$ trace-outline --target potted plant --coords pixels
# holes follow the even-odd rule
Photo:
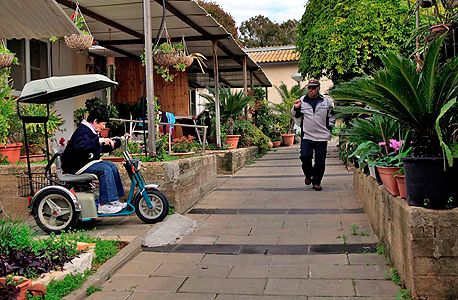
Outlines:
[[[406,190],[405,181],[404,170],[402,167],[398,172],[394,174],[397,186],[399,191],[399,195],[402,199],[406,199]]]
[[[181,136],[183,137],[176,138],[172,140],[172,144],[171,147],[173,152],[169,154],[176,156],[187,156],[195,153],[194,151],[190,151],[194,148],[198,146],[197,145],[195,141],[193,136]]]
[[[232,144],[233,149],[236,149],[240,135],[234,134],[234,127],[235,125],[234,120],[241,115],[244,109],[253,98],[251,95],[244,96],[243,91],[233,92],[231,88],[220,87],[219,91],[220,111],[220,122],[222,126],[221,132],[223,133],[223,128],[226,128],[225,132],[226,134],[226,144]],[[210,118],[215,119],[215,106],[214,89],[207,87],[207,90],[209,90],[210,94],[199,94],[209,102],[205,104],[210,114]]]
[[[91,34],[89,29],[81,12],[77,2],[75,11],[70,17],[75,26],[79,29],[81,34],[73,34],[69,36],[65,36],[61,38],[53,36],[49,39],[52,42],[57,42],[63,40],[68,47],[73,50],[80,52],[88,49],[92,46],[94,42],[94,38]],[[83,30],[84,25],[87,30]]]
[[[295,100],[307,94],[307,87],[301,88],[300,85],[295,85],[289,90],[287,86],[283,82],[279,87],[275,86],[276,89],[279,93],[282,99],[282,102],[274,105],[274,109],[277,113],[276,117],[278,122],[282,125],[283,129],[283,133],[281,135],[283,142],[284,146],[292,146],[294,142],[294,138],[295,134],[292,132],[294,125],[294,120],[291,114],[291,109]]]
[[[451,178],[456,172],[456,168],[452,168],[453,164],[452,141],[454,125],[457,121],[456,106],[458,67],[458,57],[441,64],[439,53],[444,37],[442,36],[431,43],[426,54],[423,67],[417,70],[417,62],[392,53],[382,57],[384,68],[374,72],[371,76],[356,78],[349,82],[336,86],[331,93],[336,103],[347,103],[362,102],[369,107],[357,109],[361,111],[365,111],[372,114],[382,114],[398,122],[402,127],[413,129],[411,157],[403,158],[406,185],[407,203],[411,205],[432,208],[445,208],[451,206],[450,200],[456,197],[457,193]]]
[[[74,111],[74,115],[75,119],[74,121],[78,126],[82,121],[91,111],[99,107],[102,107],[106,109],[108,114],[108,118],[119,118],[119,113],[115,105],[108,105],[103,102],[100,98],[94,97],[85,101],[85,108],[79,108]],[[108,137],[109,132],[111,128],[106,128],[101,132],[101,136],[105,138]],[[117,122],[109,122],[109,126],[117,128],[120,124]]]
[[[4,69],[0,70],[0,154],[11,163],[15,163],[19,160],[20,152],[22,145],[22,125],[16,110],[16,100],[10,94],[13,90],[13,82],[9,78],[10,71],[9,67]]]
[[[0,69],[7,68],[11,66],[12,65],[17,65],[18,63],[18,58],[14,55],[16,54],[12,52],[6,47],[5,42],[1,42],[0,45]],[[9,73],[9,70],[5,71]]]
[[[2,297],[2,299],[22,300],[26,300],[26,294],[28,289],[32,287],[32,282],[31,280],[21,276],[15,276],[9,275],[3,278],[0,278],[0,294]]]

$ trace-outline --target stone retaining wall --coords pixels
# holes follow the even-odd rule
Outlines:
[[[458,208],[450,210],[433,210],[410,206],[401,197],[394,197],[384,188],[378,185],[373,178],[355,170],[353,174],[353,179],[358,198],[362,204],[376,234],[383,243],[391,262],[397,270],[403,282],[412,293],[413,299],[458,299]]]
[[[160,190],[165,193],[170,202],[174,205],[175,209],[178,213],[182,213],[191,207],[212,189],[216,187],[217,183],[216,167],[217,163],[216,156],[212,155],[204,155],[206,156],[196,157],[167,162],[142,163],[142,174],[147,183],[154,183],[160,185]],[[27,171],[27,165],[0,165],[0,200],[3,204],[6,214],[16,219],[20,219],[24,220],[30,217],[28,207],[28,201],[27,197],[18,197],[17,178],[18,174],[22,174]],[[129,193],[130,181],[122,163],[116,163],[120,171],[126,193]],[[44,165],[32,165],[32,172],[44,172]]]
[[[256,156],[259,152],[258,147],[254,146],[254,147],[234,149],[235,150],[224,150],[208,151],[209,154],[215,154],[217,158],[217,173],[220,175],[233,175],[241,169],[248,163],[252,160],[256,158]]]

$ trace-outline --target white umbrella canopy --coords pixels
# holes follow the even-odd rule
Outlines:
[[[62,36],[74,34],[80,34],[79,30],[60,6],[53,0],[0,0],[0,39],[33,39],[49,38],[52,36]]]

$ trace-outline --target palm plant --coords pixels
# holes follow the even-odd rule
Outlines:
[[[246,97],[243,92],[244,91],[235,92],[234,93],[232,89],[224,87],[220,87],[219,91],[220,111],[220,121],[222,125],[225,125],[230,119],[232,124],[234,119],[242,114],[243,110],[254,97],[247,95]],[[205,105],[213,119],[215,115],[215,93],[213,88],[207,87],[207,90],[209,90],[210,94],[199,94],[209,102]]]
[[[451,153],[447,144],[442,141],[442,134],[448,135],[447,130],[451,129],[451,116],[443,117],[456,102],[458,75],[458,57],[442,65],[439,64],[440,56],[440,49],[445,36],[442,36],[431,43],[425,56],[424,64],[421,70],[417,70],[416,62],[392,53],[381,57],[385,68],[374,72],[371,76],[356,78],[349,82],[339,85],[332,90],[331,95],[337,104],[353,104],[360,101],[369,107],[356,107],[351,105],[340,109],[348,112],[354,109],[359,112],[384,115],[398,122],[403,126],[413,129],[414,133],[412,139],[412,155],[416,157],[442,157],[441,145],[450,165],[452,164]],[[441,124],[436,129],[436,122]]]
[[[291,109],[295,100],[307,94],[307,87],[300,88],[300,85],[295,85],[290,89],[283,83],[278,87],[274,86],[282,98],[282,102],[274,105],[273,110],[279,114],[278,118],[277,118],[280,123],[283,127],[286,133],[291,133],[294,123],[291,114]]]

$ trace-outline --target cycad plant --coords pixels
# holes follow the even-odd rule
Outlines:
[[[398,123],[392,119],[379,115],[375,115],[368,120],[364,119],[353,119],[351,122],[351,127],[347,129],[347,138],[348,142],[353,143],[359,145],[367,141],[371,141],[375,143],[386,142],[390,139],[396,139],[399,135],[398,131],[399,127]]]
[[[243,92],[244,91],[235,92],[230,88],[220,87],[219,91],[220,113],[221,123],[226,122],[229,118],[233,119],[242,114],[243,110],[249,102],[253,100],[253,97],[248,95],[246,97]],[[199,94],[204,98],[210,102],[206,104],[206,108],[209,110],[210,114],[215,115],[215,93],[213,88],[207,87],[207,89],[211,94]]]
[[[290,90],[283,82],[279,87],[275,86],[276,89],[282,98],[282,102],[274,105],[273,110],[279,114],[277,119],[280,123],[286,132],[287,133],[291,133],[294,123],[291,115],[291,111],[294,101],[307,94],[307,87],[300,88],[300,85],[294,85]]]
[[[434,157],[447,156],[450,166],[452,162],[452,156],[448,145],[442,140],[442,136],[449,137],[453,118],[450,114],[450,108],[456,104],[458,69],[458,57],[440,66],[440,50],[444,37],[442,36],[431,43],[425,56],[421,70],[416,62],[393,53],[381,57],[384,65],[383,69],[373,72],[372,76],[357,78],[336,87],[332,90],[331,95],[337,104],[361,102],[368,106],[364,108],[351,106],[344,108],[347,112],[353,108],[357,111],[384,115],[400,123],[403,127],[413,129],[414,133],[412,139],[412,155],[416,157]],[[441,124],[436,128],[436,123]]]

